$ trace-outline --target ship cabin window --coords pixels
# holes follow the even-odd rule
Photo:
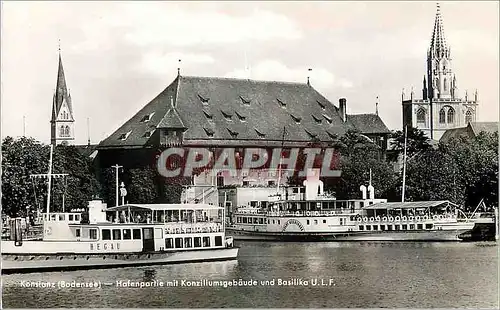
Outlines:
[[[102,240],[111,240],[111,231],[108,229],[102,229]]]
[[[79,214],[75,214],[74,217],[75,222],[76,221],[80,221],[81,217],[81,215]]]
[[[392,231],[392,225],[387,225],[387,229],[388,231]]]
[[[69,214],[68,216],[68,220],[71,221],[73,221],[73,214]]]
[[[318,220],[314,220],[314,224],[317,225],[318,224]]]
[[[258,224],[258,218],[253,218],[253,222],[254,224]]]
[[[59,214],[59,221],[65,221],[65,215],[63,214]]]
[[[194,237],[194,247],[201,247],[201,237]]]
[[[165,241],[165,248],[174,248],[174,245],[173,238],[166,238]]]
[[[191,237],[187,237],[185,238],[184,239],[184,247],[187,248],[192,248],[192,239]]]
[[[245,217],[242,218],[242,223],[247,223],[247,218]]]
[[[154,233],[155,239],[163,239],[163,229],[159,228],[155,228],[155,232]]]
[[[426,224],[425,227],[427,229],[432,229],[433,228],[433,224]]]
[[[405,224],[402,225],[402,230],[407,230],[407,225]]]
[[[277,224],[280,225],[280,220],[277,220]]]
[[[76,229],[76,237],[79,238],[81,237],[81,230],[80,229]]]
[[[215,236],[215,246],[222,246],[222,237],[220,236]]]
[[[203,247],[210,247],[210,237],[203,237]]]
[[[182,248],[183,246],[183,239],[181,238],[175,238],[175,248]]]
[[[373,225],[373,229],[374,231],[378,230],[378,225]]]
[[[386,229],[385,230],[385,225],[380,225],[380,230],[385,231]]]
[[[371,230],[371,226],[370,225],[366,225],[366,230]]]
[[[326,224],[326,219],[323,219],[323,223]]]
[[[239,217],[236,218],[237,222],[237,223],[241,223],[241,218]]]
[[[141,239],[141,233],[140,229],[133,229],[133,238],[134,240]]]
[[[259,224],[264,224],[264,219],[262,218],[259,219]]]
[[[113,240],[121,240],[121,230],[119,229],[114,229],[112,230],[113,236]]]
[[[129,229],[124,229],[123,232],[123,240],[130,240],[131,238],[131,230]]]
[[[310,225],[310,220],[307,220],[306,223],[308,225]]]
[[[97,234],[97,229],[89,229],[89,237],[91,240],[95,240],[98,239]]]
[[[417,224],[417,229],[422,230],[423,228],[423,224]]]
[[[51,221],[56,221],[56,214],[51,214],[50,222]]]
[[[363,208],[364,206],[364,202],[360,202],[360,208]]]
[[[275,224],[275,220],[273,218],[272,223],[273,224]]]
[[[359,225],[359,230],[362,231],[364,230],[364,226],[363,225]]]
[[[399,229],[400,231],[400,225],[395,225],[394,230],[398,231]]]
[[[410,224],[410,230],[414,230],[415,228],[415,224]]]
[[[247,180],[244,180],[243,182],[243,186],[249,186],[250,184],[251,183]]]

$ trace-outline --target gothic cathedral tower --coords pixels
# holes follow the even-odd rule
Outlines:
[[[74,121],[71,97],[67,89],[60,51],[59,49],[59,61],[56,88],[53,98],[51,125],[51,144],[55,145],[62,144],[66,145],[74,143]]]
[[[403,128],[407,125],[421,130],[426,133],[428,137],[434,140],[439,140],[446,130],[461,127],[466,127],[470,121],[475,123],[478,103],[478,95],[476,90],[473,98],[469,98],[467,92],[464,99],[459,98],[456,78],[452,70],[452,65],[451,50],[446,43],[442,18],[439,5],[438,3],[430,47],[427,56],[427,73],[423,80],[422,99],[415,99],[413,89],[412,90],[409,99],[405,99],[404,90],[402,95],[403,113]]]

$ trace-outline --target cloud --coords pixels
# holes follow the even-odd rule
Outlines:
[[[206,54],[189,53],[175,52],[163,53],[159,51],[152,51],[143,55],[142,59],[137,68],[139,71],[161,75],[175,72],[179,66],[179,58],[181,61],[181,68],[184,62],[189,65],[210,64],[215,61],[210,55]]]
[[[323,68],[315,68],[309,73],[307,67],[302,67],[290,68],[278,61],[274,60],[264,60],[248,70],[235,70],[226,74],[225,77],[234,78],[249,78],[259,80],[269,80],[291,82],[300,82],[305,83],[308,75],[310,78],[311,85],[316,86],[321,89],[327,89],[335,87],[345,88],[349,88],[353,87],[353,83],[345,78],[337,78],[334,74]]]

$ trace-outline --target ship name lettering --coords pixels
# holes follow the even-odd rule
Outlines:
[[[99,251],[103,250],[105,251],[109,250],[111,251],[120,249],[120,243],[118,242],[114,243],[90,243],[90,251]]]

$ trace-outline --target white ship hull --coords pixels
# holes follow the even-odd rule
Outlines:
[[[469,228],[465,229],[447,230],[397,231],[359,231],[326,233],[290,232],[267,232],[245,231],[231,229],[227,229],[227,234],[237,240],[281,241],[294,241],[298,242],[305,241],[305,242],[312,241],[461,241],[458,237],[460,234],[469,230]]]
[[[239,248],[228,248],[197,250],[168,252],[134,253],[74,254],[2,254],[2,274],[13,273],[24,273],[46,271],[89,269],[96,269],[154,265],[211,261],[232,260],[237,259]]]

